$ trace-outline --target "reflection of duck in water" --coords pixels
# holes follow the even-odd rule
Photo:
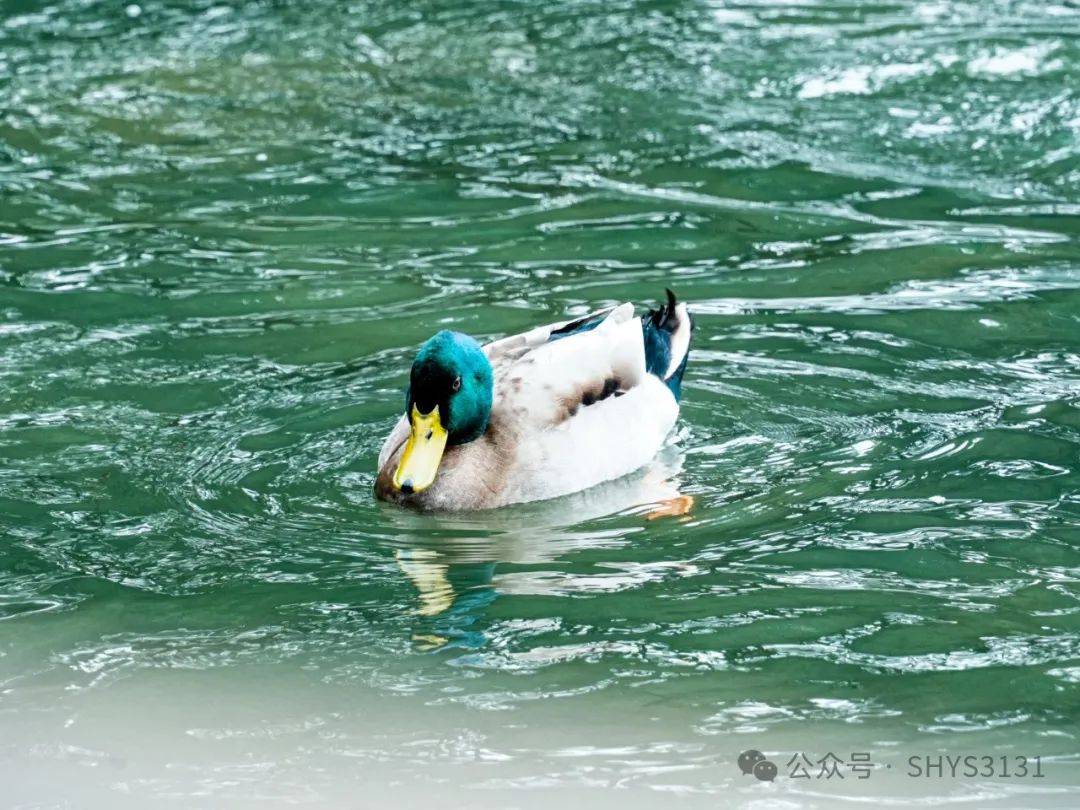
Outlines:
[[[682,378],[688,357],[692,324],[686,308],[669,290],[667,303],[637,320],[629,302],[573,321],[547,325],[482,346],[464,334],[442,330],[422,346],[412,366],[405,413],[381,448],[375,492],[380,499],[428,510],[472,510],[554,498],[623,476],[646,465],[657,453],[678,417]]]
[[[419,593],[413,639],[424,649],[446,646],[476,648],[484,645],[486,636],[475,627],[484,617],[484,609],[502,594],[527,595],[564,595],[578,587],[595,587],[605,579],[608,587],[632,586],[631,577],[647,579],[670,573],[670,566],[621,576],[617,572],[580,579],[566,573],[538,570],[534,567],[580,551],[619,547],[641,528],[638,516],[668,514],[663,507],[689,497],[679,495],[675,479],[681,468],[684,455],[671,444],[643,469],[614,481],[552,501],[518,506],[511,509],[478,513],[426,516],[394,511],[386,513],[397,531],[394,543],[397,564]],[[499,563],[529,567],[524,570],[498,572]]]
[[[479,618],[482,609],[493,602],[497,596],[492,580],[496,565],[494,561],[461,563],[454,564],[444,561],[442,556],[431,548],[398,549],[396,557],[399,566],[419,592],[419,605],[415,613],[421,618],[420,626],[414,628],[413,639],[421,648],[432,649],[442,647],[451,642],[460,647],[480,647],[484,641],[483,634],[469,629]]]

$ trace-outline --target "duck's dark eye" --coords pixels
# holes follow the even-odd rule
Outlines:
[[[457,392],[461,386],[461,377],[459,376],[453,380],[451,388],[453,392]]]

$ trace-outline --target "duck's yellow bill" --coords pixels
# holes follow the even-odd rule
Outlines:
[[[433,483],[446,446],[448,434],[441,424],[438,405],[428,414],[421,414],[414,403],[410,416],[411,433],[393,477],[393,484],[397,489],[406,493],[414,493],[424,491]]]

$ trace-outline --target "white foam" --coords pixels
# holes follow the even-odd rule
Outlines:
[[[967,72],[974,76],[1033,76],[1061,67],[1061,60],[1047,61],[1047,57],[1057,49],[1057,43],[1052,44],[1038,44],[1016,49],[1006,49],[1000,48],[971,60],[968,65]]]
[[[872,93],[896,79],[904,79],[932,72],[934,66],[915,63],[894,63],[876,67],[863,65],[848,68],[834,75],[810,77],[804,81],[798,93],[800,98],[809,99],[841,94],[864,95]]]

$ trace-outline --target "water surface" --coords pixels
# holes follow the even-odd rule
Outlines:
[[[461,806],[652,805],[794,807],[911,799],[997,807],[1074,806],[1080,775],[1080,93],[1080,9],[1073,1],[464,2],[5,2],[0,28],[0,776],[16,806],[357,806],[357,802]],[[667,285],[691,302],[698,323],[679,428],[658,462],[639,475],[560,501],[456,518],[407,515],[371,500],[377,450],[397,414],[412,352],[436,328],[451,327],[488,339],[625,300],[653,302]],[[908,756],[943,752],[1043,756],[1045,779],[916,780],[904,775]],[[869,780],[791,780],[782,766],[797,751],[816,757],[868,752],[876,766]],[[782,765],[773,785],[740,774],[734,760],[744,748],[759,748]],[[689,520],[645,520],[654,502],[681,491],[697,501]]]

